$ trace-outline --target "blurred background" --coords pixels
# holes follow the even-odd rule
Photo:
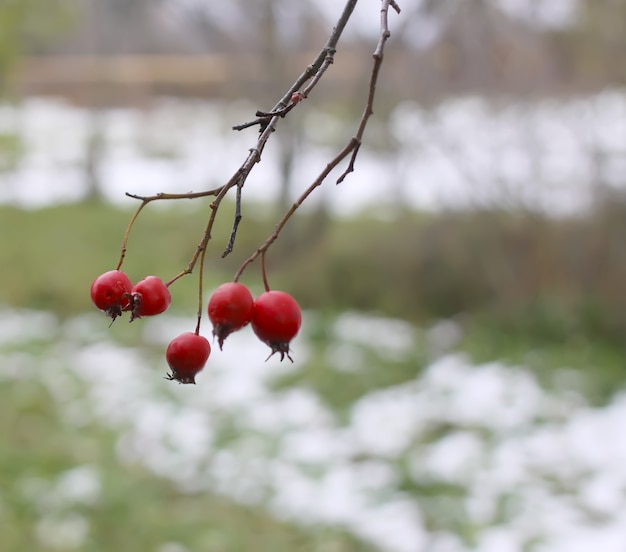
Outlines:
[[[137,550],[160,552],[300,551],[465,552],[623,552],[626,548],[626,412],[625,379],[626,282],[626,0],[405,0],[400,14],[390,13],[391,31],[372,117],[353,173],[338,187],[332,177],[309,197],[267,254],[271,286],[294,294],[304,309],[303,331],[292,344],[294,363],[279,363],[246,327],[216,348],[193,388],[165,381],[164,349],[172,338],[195,327],[197,279],[189,275],[172,286],[173,306],[163,317],[112,324],[90,304],[88,288],[95,276],[116,266],[125,228],[138,203],[124,195],[205,190],[227,181],[257,142],[257,129],[235,132],[231,128],[272,107],[323,46],[344,4],[331,0],[209,2],[204,0],[3,0],[0,4],[0,424],[0,525],[4,552]],[[365,101],[373,51],[379,34],[379,4],[360,1],[341,41],[334,64],[308,99],[283,119],[243,190],[243,218],[234,252],[223,260],[235,210],[230,198],[221,206],[207,255],[205,295],[227,280],[272,231],[276,221],[355,132]],[[134,281],[150,273],[169,280],[187,265],[206,227],[209,200],[155,202],[142,212],[131,234],[124,268]],[[253,263],[241,279],[257,293],[262,289],[259,267]]]

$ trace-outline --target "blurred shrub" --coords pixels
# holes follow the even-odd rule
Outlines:
[[[526,333],[540,340],[556,341],[577,334],[620,341],[626,330],[626,247],[626,201],[620,196],[603,199],[589,215],[556,220],[535,213],[502,211],[447,212],[439,215],[411,213],[389,221],[366,215],[347,220],[331,220],[319,213],[299,215],[289,223],[268,253],[267,262],[271,286],[295,293],[304,308],[335,311],[346,310],[372,311],[417,322],[461,315],[478,316],[516,332]],[[70,312],[90,308],[87,290],[93,276],[115,266],[123,232],[130,213],[105,205],[73,206],[31,211],[0,209],[0,230],[5,236],[16,235],[19,240],[3,240],[0,246],[0,265],[3,269],[0,303]],[[131,237],[125,266],[134,278],[150,272],[168,278],[186,266],[205,226],[205,210],[185,207],[144,211]],[[220,282],[232,278],[240,263],[271,233],[275,220],[261,210],[247,210],[234,252],[224,260],[219,257],[231,228],[226,206],[224,217],[219,217],[207,259],[206,293]],[[178,308],[194,309],[197,295],[195,278],[189,276],[173,288]],[[243,281],[258,290],[261,286],[259,265],[255,262],[244,274]]]
[[[298,253],[282,263],[282,275],[292,290],[307,306],[370,310],[419,322],[431,319],[466,314],[479,315],[513,331],[521,332],[543,341],[563,340],[577,333],[620,341],[626,330],[626,248],[626,201],[620,196],[605,199],[588,215],[557,220],[531,212],[489,211],[451,212],[436,216],[406,216],[390,223],[363,218],[336,223],[311,250],[304,239]]]

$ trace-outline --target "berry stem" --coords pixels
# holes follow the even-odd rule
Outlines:
[[[207,245],[211,238],[211,234],[218,209],[222,200],[229,190],[239,182],[241,178],[245,178],[242,174],[243,168],[240,168],[231,178],[228,182],[219,189],[220,190],[215,199],[211,202],[210,206],[211,212],[201,240],[187,267],[171,279],[166,285],[170,285],[180,278],[188,274],[191,274],[199,258],[204,259],[205,252]],[[248,158],[247,172],[244,174],[247,176],[256,162],[258,162],[258,158],[256,152],[251,151]]]
[[[120,257],[116,269],[120,270],[126,255],[127,248],[127,244],[131,230],[140,213],[149,201],[143,200],[131,218],[128,224],[124,234],[121,250]]]
[[[269,292],[270,288],[267,277],[266,270],[265,255],[265,251],[263,251],[261,255],[261,267],[263,283],[266,291]]]
[[[198,275],[198,299],[197,322],[195,332],[196,335],[199,335],[201,322],[203,313],[203,279],[205,260],[206,251],[206,247],[204,247],[201,253],[200,258],[200,263]]]

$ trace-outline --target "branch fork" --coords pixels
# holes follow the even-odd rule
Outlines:
[[[235,215],[228,243],[221,256],[225,257],[233,251],[239,226],[243,217],[241,208],[243,187],[254,166],[261,161],[263,152],[269,138],[276,129],[280,119],[285,118],[302,100],[306,99],[323,77],[329,67],[333,64],[339,40],[353,12],[358,0],[347,0],[342,12],[325,45],[314,60],[294,82],[272,109],[268,111],[256,111],[254,120],[233,126],[233,130],[239,131],[259,125],[259,135],[256,145],[250,149],[247,157],[226,184],[210,190],[177,194],[163,193],[145,196],[128,193],[126,195],[141,202],[131,219],[125,232],[117,269],[121,267],[127,251],[127,244],[131,230],[137,218],[146,205],[155,201],[215,197],[210,204],[210,214],[201,240],[187,267],[168,282],[168,286],[183,276],[192,273],[196,265],[200,260],[199,282],[198,331],[203,310],[202,297],[202,281],[204,261],[215,218],[222,200],[232,188],[236,186]],[[339,184],[354,171],[366,127],[373,112],[373,107],[380,70],[383,60],[385,46],[391,35],[388,24],[388,14],[391,7],[398,15],[401,10],[396,0],[381,0],[379,38],[373,54],[373,62],[364,110],[355,134],[318,175],[312,183],[291,206],[275,226],[273,231],[256,251],[242,263],[234,278],[236,282],[245,269],[261,255],[263,261],[266,253],[288,221],[311,193],[324,182],[331,172],[345,159],[349,157],[348,166],[335,182]],[[267,279],[263,269],[264,282],[267,288]]]

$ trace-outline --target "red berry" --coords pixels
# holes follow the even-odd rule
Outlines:
[[[161,313],[167,310],[171,303],[171,295],[167,287],[160,278],[153,276],[148,276],[133,286],[131,293],[131,320],[145,316],[153,316]]]
[[[277,352],[281,353],[281,362],[286,355],[292,362],[293,360],[289,354],[289,343],[297,334],[301,326],[301,311],[295,299],[284,291],[268,291],[261,294],[254,303],[254,312],[252,322],[252,327],[258,338],[272,348],[271,355]]]
[[[195,377],[204,367],[207,361],[211,351],[210,343],[206,338],[194,333],[188,332],[180,335],[171,341],[166,351],[166,360],[171,370],[171,374],[167,374],[166,379],[171,380],[175,380],[184,384],[195,384]]]
[[[130,304],[130,295],[132,288],[132,283],[127,275],[123,272],[119,270],[111,270],[97,277],[93,282],[90,289],[91,300],[97,308],[103,311],[114,320],[122,314],[122,310],[126,310]]]
[[[215,290],[208,302],[208,314],[213,326],[213,335],[217,336],[220,349],[222,349],[223,343],[227,336],[249,324],[252,320],[254,305],[254,300],[252,294],[246,286],[237,282],[230,282],[221,285]]]

